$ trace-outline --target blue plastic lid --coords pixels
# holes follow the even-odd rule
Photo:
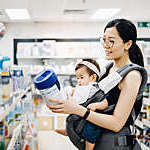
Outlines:
[[[57,84],[55,83],[59,81],[58,80],[57,76],[54,72],[53,70],[45,70],[41,72],[34,78],[34,83],[36,87],[38,90],[42,90],[45,89],[50,88],[55,84]]]
[[[18,76],[18,70],[13,70],[13,76]]]
[[[20,76],[23,76],[23,70],[20,70]]]

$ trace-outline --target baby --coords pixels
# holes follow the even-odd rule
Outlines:
[[[100,78],[100,68],[98,63],[94,60],[89,58],[90,59],[83,59],[79,62],[77,64],[75,68],[75,72],[77,79],[77,86],[87,86],[88,88],[88,85],[93,84],[98,82]],[[82,134],[83,139],[85,139],[85,150],[93,150],[93,149],[95,145],[96,140],[99,138],[103,131],[102,130],[102,129],[95,125],[89,122],[88,121],[84,128]],[[107,99],[102,100],[104,101],[89,104],[87,108],[91,110],[92,111],[99,110],[103,110],[107,108],[108,106],[108,104]],[[56,132],[57,132],[66,136],[67,136],[67,134],[66,130],[57,129]],[[74,93],[75,95],[76,93],[76,87]],[[87,91],[87,99],[89,94]],[[73,97],[75,100],[74,96]],[[81,99],[80,102],[81,104]],[[85,95],[84,97],[86,97]]]

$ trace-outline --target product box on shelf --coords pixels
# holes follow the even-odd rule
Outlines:
[[[53,130],[54,128],[54,122],[53,124],[54,120],[54,117],[52,116],[42,116],[38,117],[38,130]]]

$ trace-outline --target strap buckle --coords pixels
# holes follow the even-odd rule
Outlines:
[[[116,135],[118,136],[114,136],[114,145],[117,146],[124,146],[133,145],[136,137],[134,136],[136,135],[118,135],[120,136]]]

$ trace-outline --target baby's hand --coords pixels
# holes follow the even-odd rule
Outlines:
[[[97,105],[99,104],[96,103],[92,103],[88,105],[87,108],[93,111],[95,111],[97,109]]]

